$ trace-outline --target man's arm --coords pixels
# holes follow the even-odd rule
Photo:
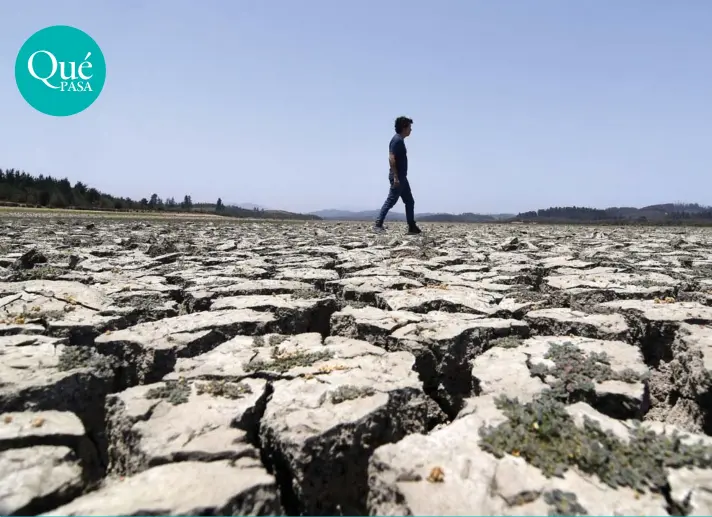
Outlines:
[[[389,151],[389,161],[390,171],[393,176],[394,180],[394,184],[398,184],[399,182],[397,166],[395,154],[391,151],[390,153]]]
[[[390,170],[393,175],[394,179],[394,185],[398,185],[399,183],[398,171],[397,156],[402,155],[404,151],[404,143],[401,139],[397,139],[391,142],[389,153],[389,162]]]

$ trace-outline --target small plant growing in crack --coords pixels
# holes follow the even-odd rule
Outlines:
[[[93,356],[93,352],[90,348],[81,346],[65,346],[61,352],[58,359],[58,369],[61,371],[66,371],[74,369],[87,367]]]
[[[64,346],[59,356],[57,367],[59,371],[67,371],[75,369],[88,368],[94,371],[98,376],[106,378],[113,376],[114,372],[121,366],[121,363],[116,357],[99,354],[94,351],[90,348],[85,346]]]
[[[253,346],[258,348],[261,347],[273,346],[277,346],[285,342],[289,337],[289,336],[281,334],[273,334],[266,336],[255,336],[253,339]]]
[[[556,476],[561,477],[570,468],[574,467],[585,474],[594,475],[611,488],[628,487],[642,494],[646,491],[663,492],[668,485],[666,470],[687,467],[712,468],[712,448],[702,443],[685,444],[679,434],[661,435],[637,425],[630,430],[628,440],[621,440],[611,431],[604,431],[597,422],[585,417],[582,426],[577,426],[563,403],[548,397],[540,397],[523,404],[516,399],[501,396],[496,399],[496,404],[508,419],[497,426],[483,426],[479,431],[481,448],[499,458],[507,454],[522,457],[530,464],[540,469],[546,477]]]
[[[288,336],[280,334],[273,334],[269,336],[268,340],[268,344],[271,346],[278,346],[283,343],[288,339]]]
[[[579,516],[588,515],[587,510],[578,502],[576,494],[569,492],[565,492],[558,489],[554,489],[543,494],[544,501],[549,507],[548,515],[554,517]]]
[[[354,300],[350,300],[344,303],[344,307],[349,306],[353,307],[355,309],[360,309],[364,308],[369,307],[369,304],[361,301]]]
[[[373,396],[376,392],[372,387],[366,386],[342,385],[333,391],[325,392],[320,398],[320,404],[322,404],[328,400],[330,402],[335,405],[351,400],[355,400],[364,397]]]
[[[634,383],[643,381],[648,378],[648,374],[641,374],[630,368],[625,368],[624,370],[617,372],[613,372],[613,380],[616,380],[627,383]]]
[[[540,291],[524,289],[519,289],[510,293],[508,297],[512,298],[518,302],[522,303],[535,302],[542,302],[546,300],[546,295]]]
[[[520,338],[515,336],[507,336],[505,337],[497,338],[490,341],[489,344],[491,347],[512,348],[516,348],[522,345],[524,341]]]
[[[293,368],[310,366],[320,361],[333,357],[333,353],[328,350],[309,352],[298,350],[290,352],[283,352],[277,347],[273,347],[271,355],[271,360],[267,361],[261,360],[255,360],[246,364],[244,368],[246,372],[267,371],[271,371],[281,373],[285,373]]]
[[[199,384],[196,387],[196,392],[198,395],[207,394],[218,397],[222,397],[230,399],[238,399],[252,393],[250,386],[244,383],[233,383],[222,380],[213,380],[208,382]]]
[[[16,272],[11,278],[11,281],[47,280],[53,280],[59,278],[67,272],[57,267],[44,265],[45,266],[40,266],[30,269]]]
[[[639,279],[633,281],[628,284],[630,285],[637,286],[641,287],[646,288],[660,287],[660,283],[658,282],[653,281],[649,279]]]
[[[191,390],[185,379],[169,380],[164,382],[163,385],[149,389],[145,395],[145,398],[150,399],[164,399],[174,405],[179,405],[188,401]]]
[[[302,289],[293,291],[291,295],[293,299],[305,299],[310,300],[322,298],[326,297],[325,293],[319,291],[315,289]]]
[[[588,400],[595,392],[594,382],[601,382],[609,380],[618,380],[624,382],[631,383],[643,381],[645,377],[628,368],[620,372],[614,371],[610,365],[610,360],[607,354],[595,352],[587,354],[570,342],[561,344],[553,342],[544,357],[554,362],[553,367],[542,364],[529,364],[530,373],[545,382],[549,376],[555,378],[546,394],[555,399],[572,403]]]

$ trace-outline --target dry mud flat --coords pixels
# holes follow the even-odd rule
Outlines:
[[[102,515],[335,514],[422,515],[709,515],[712,511],[712,278],[712,234],[705,230],[433,225],[423,237],[373,236],[365,224],[86,221],[18,218],[0,222],[0,514]]]

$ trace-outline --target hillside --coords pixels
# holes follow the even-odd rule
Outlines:
[[[227,206],[233,206],[242,208],[250,210],[254,209],[263,210],[269,210],[269,208],[254,203],[248,202],[240,202],[226,201],[225,204]]]
[[[34,176],[23,171],[12,169],[0,170],[0,204],[7,206],[19,206],[117,211],[180,212],[213,212],[224,216],[242,218],[319,220],[317,216],[287,212],[278,210],[250,209],[226,205],[219,199],[214,203],[194,203],[190,194],[186,194],[181,202],[171,197],[164,200],[155,193],[146,198],[135,200],[128,197],[118,197],[102,192],[81,182],[72,185],[67,178],[59,179],[49,176]]]
[[[301,214],[281,210],[250,208],[225,204],[209,203],[194,203],[192,211],[213,212],[227,217],[248,218],[279,219],[290,220],[321,220],[316,216],[308,214]]]
[[[486,214],[464,213],[460,214],[440,213],[416,213],[416,220],[423,222],[494,222],[504,219],[514,217],[514,214]],[[323,219],[328,220],[371,221],[377,217],[379,210],[357,211],[352,211],[333,209],[327,209],[310,213]],[[404,213],[396,211],[390,211],[387,217],[387,221],[393,221],[402,222],[406,220]]]
[[[356,211],[352,211],[333,209],[325,209],[309,213],[310,215],[314,215],[326,220],[339,220],[360,221],[373,220],[378,214],[379,210]],[[389,220],[400,220],[405,221],[405,216],[403,213],[391,212],[388,217]]]
[[[666,224],[712,224],[712,207],[705,206],[695,203],[666,203],[647,206],[641,208],[629,207],[611,207],[604,209],[571,206],[567,207],[555,207],[520,213],[510,220],[525,222],[560,223],[580,223],[589,222],[612,223],[643,223]]]
[[[584,207],[553,207],[516,214],[438,213],[418,213],[415,218],[421,222],[463,222],[467,223],[536,222],[552,224],[565,223],[650,224],[712,224],[712,208],[695,203],[664,203],[639,208],[635,207],[611,207],[603,209]],[[379,210],[359,211],[352,211],[333,209],[312,212],[312,214],[326,220],[374,221]],[[403,212],[393,211],[388,214],[387,221],[402,222],[406,220]]]

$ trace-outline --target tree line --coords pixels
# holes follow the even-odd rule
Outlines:
[[[666,224],[712,224],[712,207],[702,205],[695,203],[666,203],[639,208],[631,207],[613,207],[602,209],[575,206],[555,207],[520,213],[512,220],[524,222],[563,223],[582,223],[586,222],[599,223],[643,223]]]
[[[0,169],[0,203],[7,205],[37,207],[87,209],[121,211],[135,211],[214,212],[220,215],[235,217],[252,217],[294,219],[319,219],[319,217],[287,212],[276,212],[257,209],[245,209],[240,207],[225,205],[220,197],[215,203],[194,203],[190,194],[186,194],[182,199],[177,200],[173,197],[162,198],[156,193],[138,200],[127,197],[118,197],[102,192],[78,180],[73,186],[68,179],[41,175],[36,176],[14,169]]]

